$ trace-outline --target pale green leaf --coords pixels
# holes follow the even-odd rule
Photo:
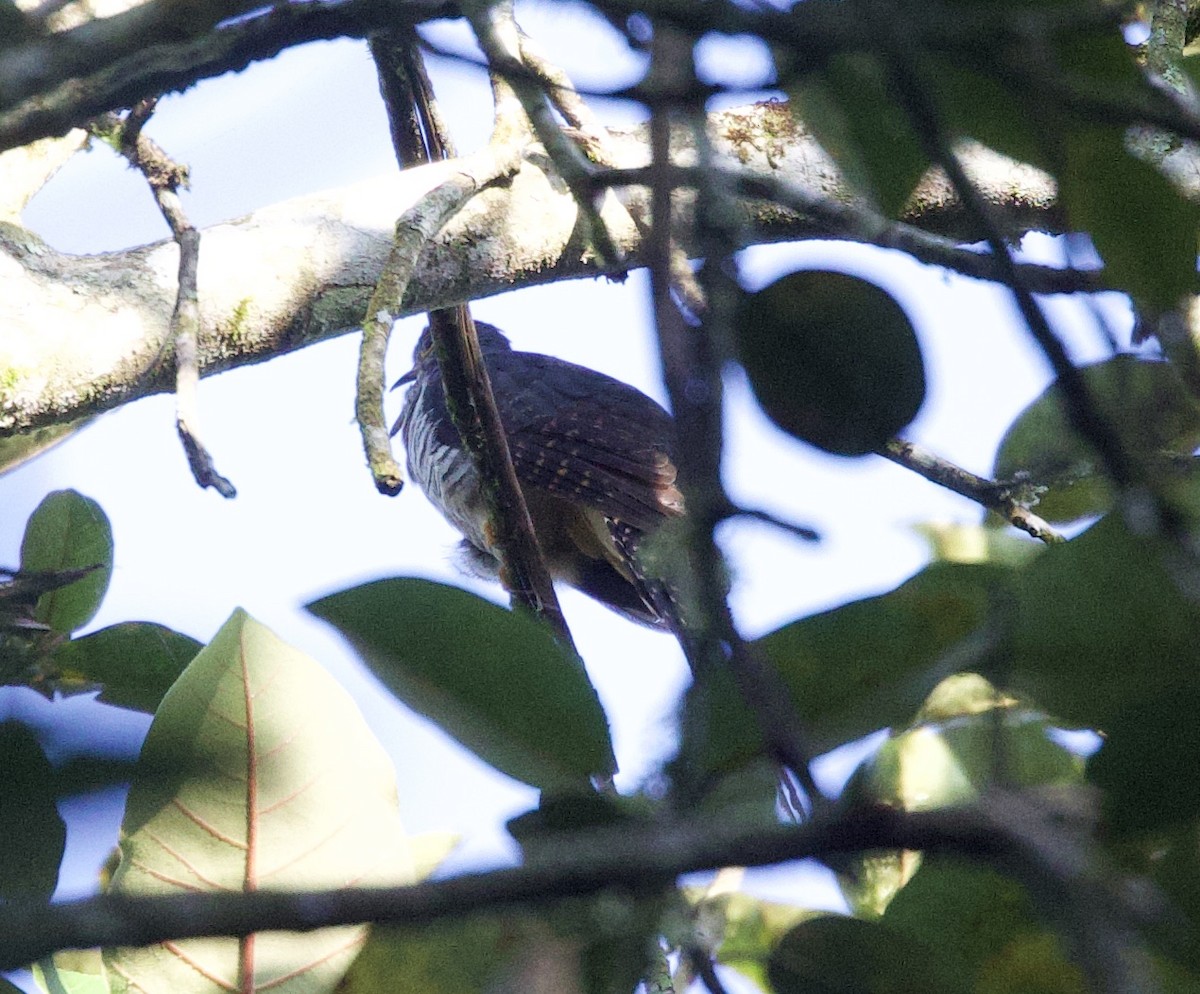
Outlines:
[[[118,865],[110,889],[125,894],[299,890],[411,882],[417,875],[417,857],[405,838],[397,812],[393,767],[348,695],[319,665],[238,610],[165,695],[146,740],[127,803]],[[188,940],[141,949],[108,949],[104,956],[115,990],[169,994],[271,989],[282,994],[315,994],[332,990],[363,940],[362,927],[345,927],[304,934],[261,934],[254,942],[225,939]]]

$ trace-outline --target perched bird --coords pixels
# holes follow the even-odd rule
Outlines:
[[[628,618],[654,627],[677,628],[671,600],[664,583],[646,575],[637,553],[642,538],[685,510],[672,458],[673,424],[669,413],[635,388],[594,370],[541,354],[513,350],[504,334],[489,324],[476,322],[478,338],[515,467],[550,574]],[[465,536],[460,548],[466,571],[496,579],[501,563],[489,533],[487,509],[477,473],[448,412],[430,331],[425,329],[414,348],[414,368],[397,382],[411,384],[392,434],[402,433],[409,473],[437,509]]]

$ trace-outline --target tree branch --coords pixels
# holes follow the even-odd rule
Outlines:
[[[689,818],[663,822],[624,823],[614,828],[565,835],[558,845],[547,844],[541,859],[529,865],[398,887],[287,893],[267,891],[149,896],[108,895],[38,907],[0,907],[0,970],[20,968],[58,949],[147,944],[186,937],[245,935],[265,928],[298,931],[366,921],[401,924],[419,924],[618,890],[649,894],[672,885],[677,875],[730,865],[755,866],[878,849],[904,849],[955,854],[993,862],[1026,883],[1063,890],[1067,901],[1092,900],[1094,910],[1119,903],[1120,895],[1078,889],[1080,868],[1065,859],[1060,829],[1057,850],[1040,846],[1027,800],[1017,808],[1011,795],[996,795],[969,807],[918,813],[879,807],[823,814],[800,826],[742,826],[737,820]]]
[[[263,359],[357,328],[393,244],[387,221],[417,207],[431,190],[474,166],[454,159],[269,207],[239,220],[203,229],[206,256],[197,276],[200,308],[199,363],[202,376]],[[171,353],[164,339],[177,291],[175,245],[168,243],[93,256],[59,254],[28,231],[0,221],[0,255],[5,292],[0,299],[0,432],[14,432],[76,419],[173,387],[164,367]],[[578,230],[576,201],[537,162],[526,161],[506,187],[483,190],[435,236],[417,262],[396,317],[527,286],[603,272]],[[850,196],[836,169],[809,135],[796,128],[785,106],[770,103],[709,115],[719,167],[736,175],[763,176],[839,199]],[[995,155],[972,150],[963,155],[998,207],[1006,232],[1055,227],[1053,186],[1040,174]],[[814,220],[757,198],[737,201],[741,224],[761,242],[828,235]],[[957,202],[948,192],[924,200],[910,222],[972,238]],[[607,226],[630,265],[644,262],[646,243],[624,207],[611,198],[602,207]],[[619,168],[638,168],[649,159],[644,131],[612,132],[609,145]],[[686,239],[694,198],[680,194],[675,205],[685,252],[696,250]]]
[[[1054,544],[1065,541],[1064,537],[1018,499],[1019,484],[1000,482],[978,476],[946,460],[918,444],[900,439],[891,439],[879,454],[931,481],[973,501],[1001,516],[1017,527],[1047,544]]]
[[[23,145],[39,138],[61,135],[106,111],[133,105],[140,100],[185,89],[199,80],[243,69],[252,62],[272,57],[287,48],[310,41],[344,37],[362,37],[389,25],[412,24],[454,13],[455,5],[441,0],[345,0],[341,3],[273,4],[263,11],[214,27],[221,18],[252,11],[263,5],[245,0],[223,0],[219,3],[190,5],[204,17],[180,18],[176,0],[152,0],[125,13],[90,21],[77,27],[0,48],[0,150]]]
[[[175,360],[176,425],[194,480],[203,488],[212,487],[226,499],[236,497],[236,487],[217,471],[211,455],[201,439],[198,394],[199,375],[198,340],[200,317],[197,286],[200,243],[200,234],[187,217],[177,192],[179,186],[187,186],[187,168],[172,161],[162,149],[144,135],[143,130],[158,101],[149,98],[135,106],[124,120],[110,119],[107,123],[117,128],[117,149],[145,178],[179,248],[178,292],[170,324]]]

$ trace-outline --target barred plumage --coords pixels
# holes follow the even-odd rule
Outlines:
[[[596,371],[549,356],[513,350],[504,334],[489,324],[475,323],[514,463],[551,574],[633,620],[658,627],[677,627],[661,582],[646,575],[636,556],[641,538],[685,511],[672,458],[673,424],[670,415],[654,401],[631,386]],[[496,577],[500,560],[488,536],[486,507],[473,466],[450,419],[428,328],[416,344],[413,370],[401,380],[412,383],[393,431],[402,433],[410,475],[444,516],[465,536],[463,551],[471,572]]]

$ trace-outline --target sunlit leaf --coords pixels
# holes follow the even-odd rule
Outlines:
[[[66,839],[66,826],[57,809],[54,771],[32,731],[20,722],[9,720],[0,723],[0,874],[0,900],[48,900],[56,887]]]
[[[591,775],[615,769],[606,716],[577,658],[555,641],[547,628],[527,616],[508,611],[457,588],[419,579],[390,579],[367,584],[309,603],[308,609],[340,630],[393,693],[502,772],[532,785],[548,789],[579,787]]]
[[[41,502],[28,521],[21,549],[21,570],[29,572],[51,572],[98,567],[70,585],[44,594],[38,604],[35,617],[58,632],[67,633],[84,626],[96,614],[107,588],[112,568],[113,546],[111,527],[103,511],[96,502],[70,490],[52,492]]]
[[[238,610],[165,695],[147,737],[126,806],[118,866],[110,890],[123,894],[233,893],[265,889],[294,890],[411,882],[415,875],[414,858],[399,821],[391,762],[370,732],[351,699],[319,665]],[[363,940],[362,927],[345,927],[303,934],[259,934],[254,940],[196,939],[137,949],[106,949],[105,962],[115,991],[187,991],[192,994],[243,989],[314,992],[331,991]]]
[[[803,921],[815,917],[817,913],[800,907],[764,900],[747,893],[736,892],[703,899],[696,908],[698,926],[703,929],[707,940],[714,929],[720,929],[712,939],[720,939],[716,952],[717,961],[738,971],[764,990],[768,990],[767,965],[771,954],[782,937],[792,928]]]
[[[840,273],[813,270],[794,272],[743,298],[735,322],[738,353],[758,400],[769,417],[787,432],[824,450],[841,455],[862,455],[876,450],[914,419],[925,397],[925,375],[920,349],[908,316],[888,293],[866,280]]]
[[[98,699],[113,705],[153,713],[166,691],[202,647],[202,643],[162,625],[145,622],[130,622],[112,626],[60,645],[53,656],[64,677],[103,686]]]
[[[8,434],[0,438],[0,476],[16,469],[35,457],[65,441],[87,424],[92,419],[88,418],[65,424],[55,424],[37,428],[27,432]]]
[[[97,950],[61,952],[50,958],[43,959],[32,966],[33,976],[39,988],[47,994],[109,994],[109,987],[101,956]]]

